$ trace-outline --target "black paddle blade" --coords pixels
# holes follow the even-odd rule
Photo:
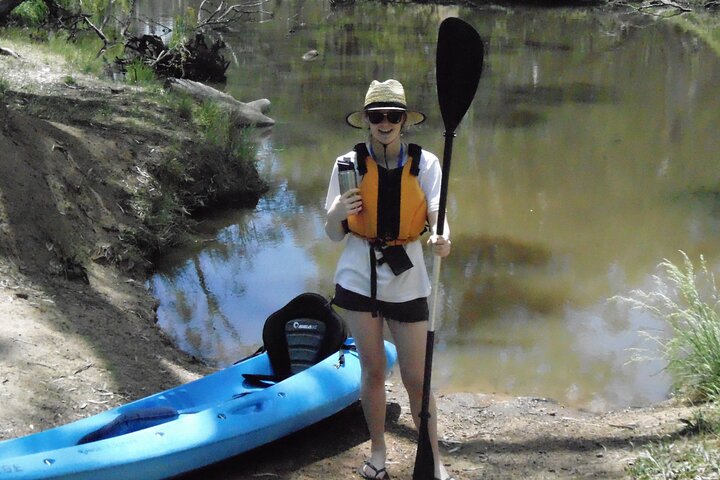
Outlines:
[[[434,469],[435,461],[429,433],[429,421],[431,417],[429,411],[431,391],[432,363],[434,339],[434,331],[428,330],[426,337],[426,351],[424,371],[424,378],[421,411],[419,415],[420,420],[417,451],[412,480],[434,480]],[[433,288],[438,288],[435,284]]]
[[[454,17],[449,17],[442,22],[439,29],[436,57],[436,73],[438,97],[441,113],[445,127],[446,134],[453,134],[473,100],[482,71],[484,52],[482,40],[476,30],[470,25],[464,21]]]
[[[429,436],[428,421],[429,414],[426,413],[421,419],[421,425],[419,431],[418,445],[416,455],[416,460],[412,477],[412,480],[434,480],[434,456]]]

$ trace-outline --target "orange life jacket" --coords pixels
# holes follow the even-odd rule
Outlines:
[[[425,196],[418,179],[419,167],[422,149],[417,144],[410,144],[408,148],[408,160],[402,168],[390,169],[379,167],[368,151],[364,142],[355,146],[357,171],[362,177],[359,187],[363,205],[362,211],[358,214],[348,217],[347,224],[349,231],[374,243],[381,243],[387,245],[401,245],[416,240],[426,230],[427,216],[427,204]]]

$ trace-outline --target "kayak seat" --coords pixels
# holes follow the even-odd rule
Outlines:
[[[285,379],[308,368],[338,351],[347,337],[347,329],[344,320],[335,312],[327,299],[317,293],[304,293],[297,296],[286,305],[269,316],[263,328],[263,346],[259,351],[266,351],[273,371],[273,375],[242,374],[249,384],[256,386],[268,386]]]
[[[78,441],[77,445],[82,445],[127,434],[156,426],[178,418],[179,414],[178,411],[170,407],[152,407],[148,408],[144,408],[122,414],[104,426],[84,436]]]

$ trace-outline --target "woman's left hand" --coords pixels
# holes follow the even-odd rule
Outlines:
[[[436,234],[430,236],[427,242],[431,247],[434,254],[440,257],[445,257],[449,255],[451,248],[451,244],[450,240]]]

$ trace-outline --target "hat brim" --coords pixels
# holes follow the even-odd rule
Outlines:
[[[381,110],[398,110],[405,111],[407,118],[404,125],[409,126],[417,125],[425,121],[426,117],[423,113],[414,111],[408,111],[404,109],[396,107],[378,107],[376,108],[370,108],[366,110],[352,112],[346,116],[346,123],[354,128],[363,129],[368,129],[368,124],[364,120],[364,115],[366,111]]]

